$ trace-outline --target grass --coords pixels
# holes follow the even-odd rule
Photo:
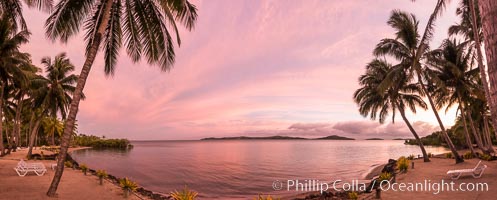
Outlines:
[[[487,154],[483,154],[483,156],[482,154],[480,158],[483,160],[487,161],[491,161],[493,159],[491,155]]]
[[[464,159],[470,159],[474,158],[473,154],[470,152],[466,152],[463,156]]]
[[[445,156],[446,158],[451,159],[453,158],[453,154],[449,152],[450,153],[446,153]]]

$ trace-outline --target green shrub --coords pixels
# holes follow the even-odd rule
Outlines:
[[[397,168],[401,171],[407,172],[409,165],[409,160],[405,157],[404,156],[400,157],[397,161]]]
[[[379,177],[380,178],[378,178],[380,182],[384,180],[390,180],[390,179],[392,176],[392,174],[387,172],[382,172]]]
[[[353,200],[357,200],[358,198],[358,193],[354,191],[348,193],[348,198]]]
[[[189,190],[185,185],[185,188],[183,190],[179,191],[175,191],[171,193],[171,197],[175,200],[194,200],[198,194],[198,193],[192,190]],[[269,196],[270,199],[265,199],[267,200],[271,200],[273,199]],[[263,198],[259,196],[260,199],[263,200],[264,200]]]
[[[464,159],[470,159],[474,158],[473,154],[470,152],[466,152],[463,156]]]
[[[88,169],[89,169],[87,165],[83,164],[79,165],[80,168],[84,174],[85,176],[87,173]]]
[[[414,160],[415,156],[412,154],[408,156],[407,159],[410,160]]]
[[[445,156],[446,158],[451,159],[453,158],[453,154],[449,152],[450,153],[446,153]]]
[[[492,156],[488,154],[483,154],[483,156],[482,154],[480,158],[483,160],[487,161],[491,161],[492,160]]]
[[[429,158],[432,158],[434,155],[435,154],[429,153],[427,154]]]
[[[108,175],[105,170],[98,170],[97,169],[96,174],[99,179],[100,185],[103,185],[103,179],[108,177]]]
[[[124,190],[135,191],[138,187],[137,183],[130,180],[126,177],[127,178],[124,178],[119,181],[120,185],[120,187]]]
[[[70,161],[65,161],[64,164],[65,167],[72,168],[73,167],[73,163]]]

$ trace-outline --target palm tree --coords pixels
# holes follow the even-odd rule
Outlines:
[[[478,7],[478,2],[474,0],[462,0],[458,9],[456,13],[461,16],[461,21],[460,23],[449,28],[449,35],[462,35],[467,41],[471,42],[471,48],[476,49],[478,65],[480,70],[480,77],[486,98],[490,100],[486,102],[490,108],[496,107],[491,100],[490,102],[491,95],[487,79],[487,75],[484,62],[483,54],[481,50],[481,44],[483,36],[481,20],[480,13]],[[491,121],[494,127],[497,127],[497,118],[492,117]],[[489,150],[493,151],[493,147]],[[497,132],[494,133],[497,135]]]
[[[485,39],[485,51],[487,60],[488,74],[490,84],[488,101],[490,106],[492,121],[497,124],[497,0],[488,0],[486,1],[478,1],[479,10],[481,15],[482,23],[483,35]]]
[[[75,68],[67,57],[65,53],[60,53],[53,60],[49,57],[42,58],[41,63],[45,66],[45,70],[47,73],[46,77],[40,76],[35,80],[41,87],[37,89],[37,92],[34,104],[40,106],[47,110],[48,113],[52,118],[55,122],[59,113],[63,120],[66,119],[67,114],[67,110],[72,100],[72,95],[75,90],[75,84],[79,76],[70,73],[75,70]],[[55,145],[55,134],[51,133],[51,141],[52,145]],[[82,98],[84,98],[83,94]]]
[[[61,0],[55,7],[53,12],[46,21],[46,36],[52,40],[59,39],[63,42],[67,42],[68,38],[76,34],[84,21],[85,25],[87,46],[86,51],[86,59],[76,85],[61,141],[61,147],[56,171],[50,187],[47,193],[48,196],[55,196],[58,185],[63,172],[66,156],[84,86],[100,46],[103,42],[103,50],[105,62],[104,69],[107,75],[113,75],[123,37],[127,52],[134,62],[139,62],[143,54],[147,59],[148,63],[158,65],[162,71],[170,71],[175,59],[173,38],[169,30],[172,26],[177,42],[180,46],[180,39],[176,21],[182,24],[189,30],[193,30],[197,17],[196,7],[186,0],[67,0]]]
[[[421,41],[418,31],[418,26],[419,22],[413,14],[409,14],[398,10],[393,11],[390,18],[387,23],[396,30],[396,39],[386,38],[381,40],[374,50],[374,55],[378,57],[379,56],[389,55],[400,61],[400,65],[404,66],[409,73],[408,76],[415,76],[422,88],[422,94],[426,95],[427,98],[438,122],[442,132],[444,139],[454,156],[457,164],[463,162],[462,158],[458,153],[454,145],[448,135],[435,107],[432,99],[429,94],[426,86],[423,82],[421,61],[429,48],[427,42],[433,32],[433,22],[438,14],[437,10],[438,10],[445,5],[444,1],[439,0],[434,13],[430,18],[429,22]],[[380,85],[380,89],[385,89],[387,85],[393,83],[393,79],[386,79],[384,83]]]
[[[359,106],[359,112],[365,117],[369,116],[373,121],[378,117],[380,123],[384,123],[389,112],[392,111],[392,122],[394,122],[395,114],[398,110],[406,124],[418,143],[423,154],[424,162],[428,162],[430,161],[423,144],[415,130],[405,115],[406,108],[415,113],[418,106],[427,110],[427,106],[420,96],[417,95],[420,91],[419,85],[411,83],[403,66],[397,66],[393,67],[384,60],[375,59],[366,66],[366,73],[359,78],[359,82],[362,87],[355,91],[354,96],[354,100]],[[392,74],[395,74],[395,84],[391,84],[383,93],[379,88],[383,81]]]
[[[22,3],[24,3],[29,7],[35,7],[41,10],[46,11],[50,11],[53,3],[53,0],[22,0],[24,1],[16,0],[4,0],[0,1],[0,15],[4,14],[13,22],[12,27],[16,31],[20,25],[22,30],[27,30],[27,28],[26,23],[22,14]]]
[[[447,109],[458,102],[461,113],[466,133],[466,141],[472,153],[476,155],[474,150],[472,147],[471,137],[467,128],[467,117],[469,117],[473,135],[479,147],[483,152],[488,153],[488,151],[482,142],[481,138],[477,132],[471,116],[469,116],[468,103],[470,99],[475,97],[482,90],[477,82],[479,69],[472,69],[473,59],[473,53],[471,50],[467,50],[466,45],[458,43],[455,40],[445,39],[440,47],[440,48],[427,53],[428,55],[428,62],[431,67],[427,69],[427,73],[436,85],[433,94],[437,108],[439,109],[447,105]]]
[[[25,77],[24,73],[18,66],[23,63],[28,59],[26,54],[20,52],[19,49],[20,45],[26,43],[30,34],[28,31],[13,32],[13,28],[12,23],[9,18],[5,15],[3,15],[0,20],[0,97],[5,97],[5,89],[13,77],[17,78],[21,78]],[[4,118],[3,117],[3,105],[5,100],[4,98],[0,98],[0,119]],[[0,142],[0,155],[4,155],[4,149],[3,142]],[[2,123],[0,123],[0,133],[3,131]],[[0,135],[0,141],[3,141],[3,137]]]

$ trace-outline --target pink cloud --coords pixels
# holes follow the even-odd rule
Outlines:
[[[356,106],[352,100],[352,93],[357,87],[356,78],[363,72],[365,64],[372,58],[371,50],[381,38],[391,36],[393,32],[386,24],[390,11],[397,8],[415,13],[422,21],[426,19],[434,3],[428,0],[412,3],[408,1],[377,1],[373,4],[362,1],[324,1],[312,0],[305,3],[288,1],[194,1],[199,9],[199,24],[192,33],[181,30],[183,44],[177,51],[177,61],[171,72],[165,73],[145,63],[133,64],[122,51],[115,77],[105,77],[102,70],[103,61],[101,53],[95,63],[85,89],[88,99],[81,103],[78,119],[80,132],[111,137],[127,137],[133,139],[193,139],[209,136],[250,133],[263,135],[264,131],[289,132],[287,128],[296,123],[338,123],[342,121],[367,121],[358,114]],[[81,34],[71,39],[67,45],[47,41],[44,35],[43,25],[47,15],[36,11],[25,11],[28,24],[32,32],[31,43],[22,48],[31,54],[36,65],[43,56],[53,56],[64,50],[77,67],[78,74],[84,59],[84,45]],[[436,43],[446,36],[445,28],[455,21],[453,12],[456,3],[452,3],[446,16],[441,18],[436,34]]]

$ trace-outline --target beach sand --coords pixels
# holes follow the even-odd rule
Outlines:
[[[47,172],[42,176],[38,176],[33,173],[29,173],[24,177],[19,177],[13,168],[15,167],[20,159],[25,157],[27,153],[27,149],[22,149],[0,158],[0,178],[1,182],[0,189],[0,199],[23,199],[36,200],[41,199],[55,199],[47,197],[46,193],[50,185],[52,179],[55,172],[49,167],[56,161],[50,160],[27,161],[30,162],[42,162],[47,168]],[[66,168],[60,182],[57,192],[58,195],[56,199],[72,199],[76,200],[101,199],[124,199],[122,190],[117,186],[107,181],[101,186],[97,177],[90,175],[85,176],[80,170],[75,170]],[[134,195],[130,195],[128,199],[133,200],[142,199]],[[40,153],[40,150],[34,150],[33,153]],[[43,152],[47,155],[48,151]],[[74,148],[70,150],[76,150]]]
[[[428,191],[405,192],[391,190],[382,192],[382,199],[388,200],[407,199],[417,199],[422,200],[435,199],[444,200],[465,199],[492,200],[497,199],[496,191],[497,181],[497,161],[482,161],[483,164],[488,166],[481,178],[474,178],[470,175],[461,176],[458,180],[454,180],[455,187],[453,188],[458,189],[460,184],[466,184],[463,189],[467,190],[466,185],[473,185],[476,183],[484,183],[488,184],[488,191],[445,191],[435,194],[436,190]],[[442,181],[450,183],[453,180],[446,174],[448,170],[461,169],[470,169],[475,167],[479,160],[480,159],[468,159],[463,163],[456,165],[454,159],[436,158],[431,158],[431,162],[424,163],[422,159],[414,160],[415,165],[414,169],[409,168],[408,172],[404,174],[399,174],[397,177],[397,183],[422,183],[426,180],[432,183],[441,183]]]

